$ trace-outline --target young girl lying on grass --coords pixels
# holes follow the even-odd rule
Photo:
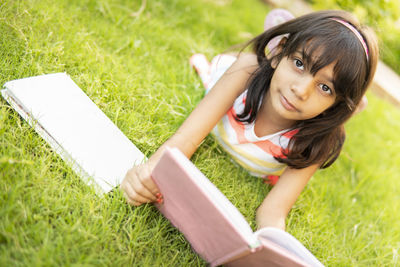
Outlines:
[[[285,229],[285,219],[293,205],[307,183],[318,168],[325,168],[331,165],[338,157],[345,139],[344,123],[354,114],[366,91],[374,75],[378,58],[377,41],[372,31],[365,27],[360,26],[356,19],[345,11],[321,11],[290,20],[269,29],[249,42],[254,50],[251,54],[240,53],[237,58],[229,55],[220,55],[211,67],[211,80],[206,84],[210,90],[174,135],[157,150],[146,163],[129,170],[121,186],[129,204],[137,206],[148,202],[162,202],[162,198],[150,175],[154,167],[166,146],[179,148],[189,159],[205,137],[212,131],[225,150],[232,156],[235,161],[248,170],[251,174],[265,178],[280,176],[276,183],[258,209],[256,219],[259,228],[269,226]],[[268,49],[269,42],[277,36],[284,36],[275,47]]]

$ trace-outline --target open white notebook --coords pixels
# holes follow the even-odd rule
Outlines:
[[[5,83],[4,88],[1,93],[6,100],[67,163],[89,184],[94,184],[99,193],[106,192],[119,185],[129,168],[144,161],[146,157],[132,143],[71,79],[66,73],[55,73],[16,80]]]

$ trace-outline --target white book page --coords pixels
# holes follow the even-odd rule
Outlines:
[[[8,92],[22,107],[60,146],[82,169],[86,173],[99,185],[103,192],[107,192],[120,183],[129,168],[144,161],[145,157],[132,143],[65,73],[56,73],[6,82],[5,87]]]
[[[259,239],[266,239],[271,241],[283,248],[294,254],[300,258],[311,266],[316,267],[322,267],[324,266],[308,249],[304,247],[304,245],[293,236],[286,232],[280,229],[270,227],[266,227],[259,230],[254,233]]]
[[[260,243],[258,239],[254,234],[250,226],[244,217],[239,211],[226,197],[198,168],[184,155],[176,148],[171,148],[170,150],[179,161],[184,166],[188,173],[191,173],[190,178],[195,180],[196,184],[199,185],[200,189],[210,198],[217,208],[224,216],[233,226],[238,234],[241,235],[250,247],[257,247]]]
[[[32,118],[28,111],[23,108],[22,104],[18,102],[9,90],[4,89],[0,91],[2,95],[7,101],[14,110],[18,112],[21,117],[27,121],[30,126],[34,128],[37,133],[50,145],[52,149],[60,155],[62,159],[70,165],[72,169],[82,177],[88,184],[92,184],[94,182],[89,175],[78,165],[76,161],[74,161],[71,157],[57,142],[39,123]]]

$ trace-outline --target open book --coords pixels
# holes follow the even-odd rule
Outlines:
[[[6,83],[1,93],[6,100],[67,163],[89,184],[94,184],[98,193],[107,192],[116,186],[120,184],[126,173],[133,165],[142,163],[146,158],[132,143],[113,123],[65,73],[55,73],[11,81]]]
[[[152,176],[164,199],[164,204],[156,204],[157,207],[171,223],[181,231],[197,253],[213,266],[224,264],[226,266],[323,266],[298,240],[288,233],[282,230],[274,228],[262,228],[254,233],[244,217],[230,201],[176,148],[168,148],[164,153],[153,171]]]

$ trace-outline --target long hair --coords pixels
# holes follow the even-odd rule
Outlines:
[[[263,97],[269,90],[271,80],[275,70],[271,65],[272,60],[280,60],[285,57],[289,57],[299,50],[303,52],[303,59],[313,75],[326,66],[335,63],[333,82],[336,94],[336,98],[334,104],[322,113],[313,118],[296,122],[292,129],[298,129],[297,133],[292,137],[289,143],[289,149],[284,158],[275,158],[280,162],[284,163],[293,168],[303,168],[318,163],[322,169],[331,165],[339,155],[345,139],[344,123],[349,119],[365,93],[373,78],[376,68],[379,53],[376,38],[372,30],[359,24],[356,18],[344,11],[331,10],[312,13],[286,22],[270,29],[250,41],[247,45],[252,45],[254,53],[256,54],[259,66],[248,81],[248,90],[244,111],[237,115],[237,120],[250,123],[255,120]],[[369,53],[368,60],[361,42],[354,32],[332,18],[348,22],[357,29],[366,43]],[[286,41],[280,43],[279,48],[274,50],[267,54],[265,48],[271,39],[281,35],[286,35]]]

